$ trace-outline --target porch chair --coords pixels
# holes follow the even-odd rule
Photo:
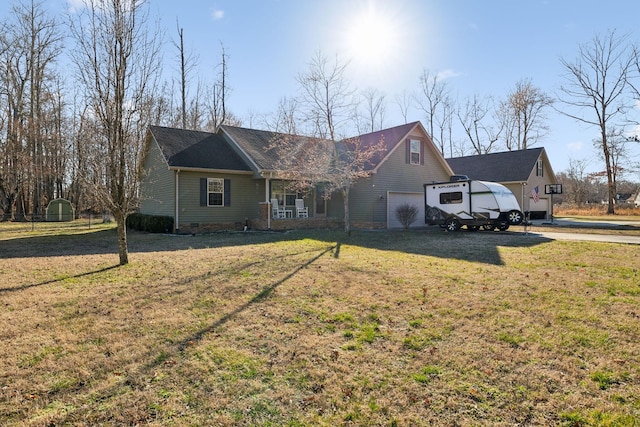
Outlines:
[[[304,207],[304,200],[302,199],[295,199],[296,215],[299,218],[308,218],[308,207]]]
[[[280,208],[278,204],[278,199],[274,198],[275,199],[271,199],[272,210],[272,214],[273,218],[279,219],[283,219],[286,215],[284,207]]]

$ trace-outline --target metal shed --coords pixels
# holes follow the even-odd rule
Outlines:
[[[74,220],[75,216],[75,210],[71,202],[65,199],[59,198],[57,199],[51,200],[47,207],[46,212],[46,221],[70,221]]]

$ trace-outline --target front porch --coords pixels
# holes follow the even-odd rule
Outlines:
[[[256,230],[276,230],[280,231],[298,229],[314,229],[318,228],[333,229],[340,229],[344,227],[344,222],[342,218],[331,218],[323,216],[312,215],[310,211],[308,218],[300,218],[295,215],[295,208],[289,208],[287,204],[284,206],[286,210],[291,210],[292,214],[283,218],[276,216],[274,217],[272,204],[269,202],[261,202],[259,208],[259,217],[250,221],[250,228]]]

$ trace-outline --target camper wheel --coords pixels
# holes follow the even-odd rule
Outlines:
[[[502,224],[497,228],[501,231],[505,231],[509,228],[509,224]]]
[[[474,232],[479,230],[480,227],[476,225],[467,225],[466,227],[468,231]]]
[[[510,224],[514,225],[518,225],[522,223],[523,219],[523,215],[520,211],[516,210],[513,210],[508,213],[508,219]]]
[[[454,232],[459,230],[460,228],[460,224],[457,219],[453,218],[450,218],[446,220],[445,225],[446,230],[450,232]]]

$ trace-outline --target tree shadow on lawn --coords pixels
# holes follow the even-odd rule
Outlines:
[[[178,251],[183,250],[217,248],[309,239],[340,245],[349,245],[385,251],[392,251],[443,258],[502,265],[503,261],[498,248],[503,247],[530,247],[552,241],[542,236],[517,232],[461,232],[449,233],[435,228],[412,230],[357,230],[348,235],[342,231],[328,230],[297,230],[286,232],[224,232],[196,235],[179,235],[153,234],[128,231],[129,253]],[[0,259],[113,254],[117,256],[117,238],[115,229],[77,234],[46,236],[34,236],[0,241]],[[339,258],[340,250],[334,252],[334,257]]]
[[[120,266],[118,264],[110,266],[91,271],[85,272],[76,275],[61,277],[63,278],[56,278],[37,283],[27,284],[15,287],[8,287],[0,288],[0,295],[10,292],[14,292],[28,289],[30,288],[43,286],[55,283],[67,279],[72,279],[84,277],[108,271]]]
[[[212,332],[240,313],[246,310],[253,305],[262,301],[268,298],[274,290],[292,278],[300,271],[308,267],[329,252],[338,252],[339,244],[336,245],[327,247],[311,258],[295,267],[292,271],[282,278],[265,287],[258,293],[249,300],[243,304],[238,306],[230,312],[224,315],[219,319],[206,327],[201,329],[189,337],[178,343],[177,347],[180,352],[189,346],[194,344],[202,339],[204,335]]]
[[[536,246],[553,240],[538,235],[515,232],[493,232],[487,231],[469,232],[465,231],[453,232],[447,232],[434,228],[416,230],[401,230],[363,231],[338,241],[346,245],[355,245],[385,251],[403,252],[408,254],[421,255],[447,259],[453,259],[497,265],[505,265],[500,252],[500,248],[523,248]]]

